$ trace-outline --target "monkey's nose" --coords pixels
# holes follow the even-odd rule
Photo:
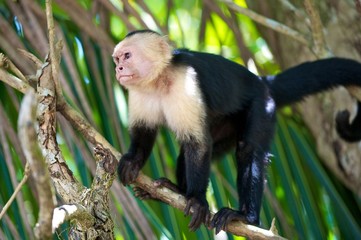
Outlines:
[[[124,69],[121,65],[121,67],[119,67],[119,70],[122,71]]]

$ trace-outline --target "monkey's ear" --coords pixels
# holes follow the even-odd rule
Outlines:
[[[163,36],[161,37],[160,46],[161,50],[164,55],[165,56],[171,58],[172,53],[173,49],[173,48],[170,43],[168,37],[169,36]]]

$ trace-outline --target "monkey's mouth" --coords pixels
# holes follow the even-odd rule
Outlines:
[[[118,79],[119,83],[123,85],[128,84],[133,82],[133,80],[134,74],[130,74],[132,75],[118,75],[117,77],[117,81]]]

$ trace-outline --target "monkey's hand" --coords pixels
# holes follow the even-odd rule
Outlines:
[[[231,222],[237,220],[246,223],[254,225],[259,225],[259,222],[255,216],[251,215],[249,216],[245,215],[238,211],[230,209],[231,208],[224,207],[219,210],[214,216],[210,224],[210,228],[215,228],[215,233],[218,234],[221,230],[225,230],[227,225]]]
[[[207,227],[209,224],[211,215],[210,213],[208,204],[206,200],[202,201],[201,201],[194,197],[192,197],[187,200],[187,204],[184,211],[185,216],[187,216],[191,214],[191,208],[193,212],[191,221],[188,226],[191,231],[194,231],[199,228],[202,223],[204,223]]]
[[[122,156],[122,157],[119,162],[117,172],[118,172],[118,176],[120,180],[123,184],[124,186],[134,182],[138,175],[141,168],[142,168],[143,164],[144,161],[141,160],[136,158],[132,155],[128,153],[127,153]]]

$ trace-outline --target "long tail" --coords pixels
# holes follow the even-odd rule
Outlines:
[[[291,68],[275,76],[262,77],[262,78],[270,88],[271,94],[275,100],[277,106],[281,106],[293,103],[301,100],[306,96],[339,86],[343,86],[356,85],[361,87],[361,64],[353,60],[338,58],[330,58],[311,62],[307,62]],[[361,104],[359,101],[357,114],[352,122],[349,121],[350,113],[346,110],[338,113],[336,117],[336,128],[340,136],[347,141],[351,142],[360,141],[361,139]]]

